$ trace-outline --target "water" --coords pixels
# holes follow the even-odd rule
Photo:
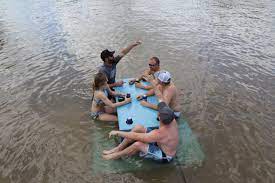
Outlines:
[[[181,92],[180,98],[184,115],[188,120],[193,132],[197,135],[207,157],[202,167],[188,167],[184,169],[187,182],[232,182],[236,183],[251,182],[259,182],[270,183],[275,182],[275,141],[274,137],[275,101],[275,32],[275,2],[270,0],[262,1],[251,0],[239,1],[220,0],[216,1],[197,0],[189,1],[172,0],[168,1],[122,0],[92,0],[56,1],[52,0],[38,1],[0,0],[0,163],[0,182],[147,182],[177,182],[181,181],[178,169],[165,169],[153,170],[150,174],[146,171],[142,172],[132,172],[120,174],[95,175],[91,173],[91,152],[94,151],[91,137],[91,133],[95,126],[94,122],[88,117],[91,95],[90,83],[96,70],[101,63],[99,56],[101,50],[108,48],[118,50],[136,39],[141,39],[143,44],[129,53],[120,63],[117,76],[123,78],[136,76],[147,66],[148,57],[156,56],[160,58],[162,67],[172,72],[176,84]]]

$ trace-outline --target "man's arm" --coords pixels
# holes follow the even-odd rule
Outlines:
[[[149,96],[153,96],[155,94],[154,89],[149,89],[149,91],[144,95]],[[151,87],[152,87],[152,86],[151,85]]]
[[[159,99],[162,100],[169,106],[170,103],[172,99],[174,91],[171,89],[169,89],[165,91],[164,92],[162,96],[163,97]]]
[[[137,77],[131,80],[132,81],[136,82],[135,81],[137,80],[140,81],[148,76],[150,71],[151,70],[147,69],[146,70],[141,73],[143,74],[141,74]]]
[[[153,75],[148,75],[146,78],[148,82],[150,82],[152,87],[154,91],[154,93],[158,98],[162,98],[162,94],[159,89],[159,85],[158,84],[157,79],[155,79]]]
[[[138,78],[139,80],[143,80],[142,79],[147,77],[150,73],[150,69],[146,69]]]
[[[122,137],[131,139],[136,141],[140,141],[146,143],[157,142],[159,140],[161,133],[160,135],[159,130],[155,129],[157,130],[154,130],[149,133],[140,133],[132,132],[116,131],[112,131],[109,133],[109,137],[113,136],[111,135],[116,135]]]
[[[118,96],[120,94],[116,92],[111,90],[108,84],[108,89],[107,87],[108,93],[112,96]]]
[[[154,88],[150,85],[144,85],[140,83],[135,83],[135,87],[147,90],[153,89]]]
[[[150,103],[146,101],[142,101],[139,103],[143,106],[150,108],[154,110],[158,110],[158,109],[157,105]]]
[[[160,89],[160,86],[155,82],[157,81],[153,81],[151,82],[152,84],[155,96],[160,100],[164,100],[163,97],[163,95]]]
[[[111,88],[116,87],[116,83],[111,83],[113,84],[109,84],[107,85]]]
[[[141,44],[141,41],[137,41],[133,43],[127,47],[121,50],[120,54],[118,55],[121,57],[123,57],[128,53],[135,47]]]
[[[110,84],[107,85],[111,88],[113,87],[122,86],[123,85],[123,81],[120,81]]]
[[[114,108],[127,104],[131,102],[131,98],[126,98],[124,101],[120,102],[113,103],[112,101],[107,98],[108,97],[103,94],[101,94],[100,96],[99,94],[99,98],[104,102],[104,104],[113,108]]]

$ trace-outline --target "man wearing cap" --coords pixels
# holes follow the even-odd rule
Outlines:
[[[152,85],[154,89],[150,91],[149,91],[144,95],[149,96],[150,96],[154,94],[156,95],[159,101],[164,101],[174,112],[176,118],[179,118],[181,113],[180,111],[180,107],[178,99],[178,94],[177,89],[173,82],[171,80],[171,74],[167,71],[163,71],[165,70],[161,71],[160,71],[157,77],[157,80],[150,76],[147,77],[148,81],[151,82]],[[141,103],[143,106],[157,110],[157,105],[152,104],[146,101],[142,100]]]
[[[117,83],[115,79],[116,75],[116,66],[119,61],[131,50],[138,45],[142,44],[141,43],[140,41],[137,41],[135,42],[124,49],[115,57],[114,56],[115,51],[110,51],[107,49],[103,50],[101,53],[101,58],[103,62],[104,62],[102,66],[100,66],[99,71],[100,72],[104,73],[107,76],[108,80],[107,84],[108,83],[110,88],[123,85],[123,81],[118,81]]]
[[[124,156],[130,156],[135,154],[139,152],[140,157],[149,158],[159,162],[171,162],[176,154],[177,147],[179,142],[178,131],[178,126],[176,121],[174,117],[173,110],[169,108],[165,102],[160,102],[158,105],[158,113],[160,121],[159,129],[146,128],[140,125],[135,126],[130,132],[118,131],[112,131],[109,133],[109,137],[113,136],[117,136],[124,137],[124,140],[116,147],[110,150],[103,151],[102,157],[106,160],[117,159]],[[127,145],[132,144],[129,146]]]

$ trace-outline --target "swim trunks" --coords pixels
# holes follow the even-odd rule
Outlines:
[[[94,120],[98,118],[99,116],[100,115],[104,113],[103,111],[100,111],[96,112],[91,112],[90,114],[92,118],[93,120],[94,118]]]

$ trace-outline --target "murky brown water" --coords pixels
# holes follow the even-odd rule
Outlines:
[[[42,1],[0,0],[0,167],[0,182],[49,182],[180,182],[177,169],[163,170],[153,170],[150,174],[144,171],[117,175],[92,175],[91,170],[91,153],[94,149],[90,138],[93,121],[89,119],[88,114],[90,103],[90,82],[97,66],[101,64],[99,53],[104,48],[118,49],[137,39],[143,39],[143,45],[133,51],[119,64],[118,77],[131,77],[136,75],[146,67],[147,59],[152,55],[160,57],[163,68],[172,72],[178,87],[185,95],[181,95],[182,110],[194,132],[198,136],[207,158],[203,166],[198,168],[191,167],[184,169],[187,182],[224,183],[230,182],[239,183],[271,183],[275,182],[275,141],[274,137],[275,105],[275,1],[269,0],[263,1],[250,0],[238,1],[220,0],[216,1],[200,0],[187,1],[173,0],[168,1],[124,0],[82,0],[60,1],[48,0]]]

